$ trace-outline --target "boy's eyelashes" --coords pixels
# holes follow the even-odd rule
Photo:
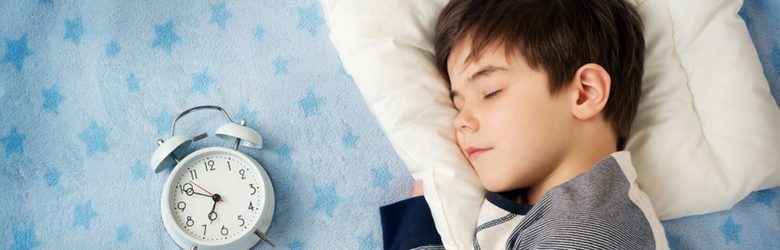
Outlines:
[[[502,91],[504,89],[501,89],[491,92],[483,97],[483,99],[490,99],[494,98],[499,95]]]
[[[495,98],[500,95],[503,91],[503,89],[498,89],[500,90],[497,90],[490,92],[482,97],[483,100],[489,100]],[[463,104],[462,105],[463,100],[455,100],[459,98],[453,98],[453,100],[454,108],[459,112],[460,112]]]

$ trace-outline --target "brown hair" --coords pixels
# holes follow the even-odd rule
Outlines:
[[[494,46],[503,47],[508,57],[518,51],[531,67],[548,73],[550,93],[555,94],[570,82],[579,68],[588,63],[596,63],[605,68],[610,75],[612,80],[608,101],[603,112],[604,118],[610,122],[618,137],[618,149],[622,149],[635,115],[641,90],[645,45],[640,18],[635,9],[623,0],[452,0],[443,10],[437,22],[434,41],[436,65],[441,75],[449,82],[447,63],[452,50],[463,41],[470,37],[472,50],[467,60],[478,60],[484,50]]]

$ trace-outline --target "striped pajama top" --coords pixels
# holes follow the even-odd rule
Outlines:
[[[668,249],[664,231],[654,212],[647,196],[639,188],[636,183],[636,173],[630,161],[630,154],[626,151],[621,151],[612,154],[592,167],[592,169],[558,186],[552,188],[533,206],[519,204],[497,193],[488,193],[480,211],[473,244],[473,249]],[[441,240],[436,232],[429,208],[422,197],[416,197],[380,208],[385,249],[442,249]]]

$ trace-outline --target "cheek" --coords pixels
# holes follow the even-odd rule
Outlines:
[[[483,123],[485,132],[492,134],[494,140],[501,141],[506,141],[513,143],[528,140],[541,135],[540,130],[544,128],[548,115],[544,109],[534,108],[529,108],[518,105],[513,105],[509,104],[500,109],[495,109],[486,115]]]
[[[484,127],[485,131],[490,135],[492,143],[498,148],[501,148],[502,157],[507,157],[503,160],[512,161],[518,163],[523,162],[538,163],[538,158],[544,158],[556,144],[555,134],[560,133],[560,130],[556,127],[560,126],[560,121],[553,119],[561,115],[553,105],[552,103],[538,102],[536,103],[515,103],[513,109],[505,109],[501,111],[492,112],[485,117],[486,122],[482,124],[490,127]]]

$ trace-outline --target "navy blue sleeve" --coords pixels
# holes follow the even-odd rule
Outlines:
[[[380,208],[381,221],[383,233],[384,249],[411,249],[416,247],[434,245],[442,245],[441,238],[436,230],[430,209],[423,196],[418,196],[394,203]]]

